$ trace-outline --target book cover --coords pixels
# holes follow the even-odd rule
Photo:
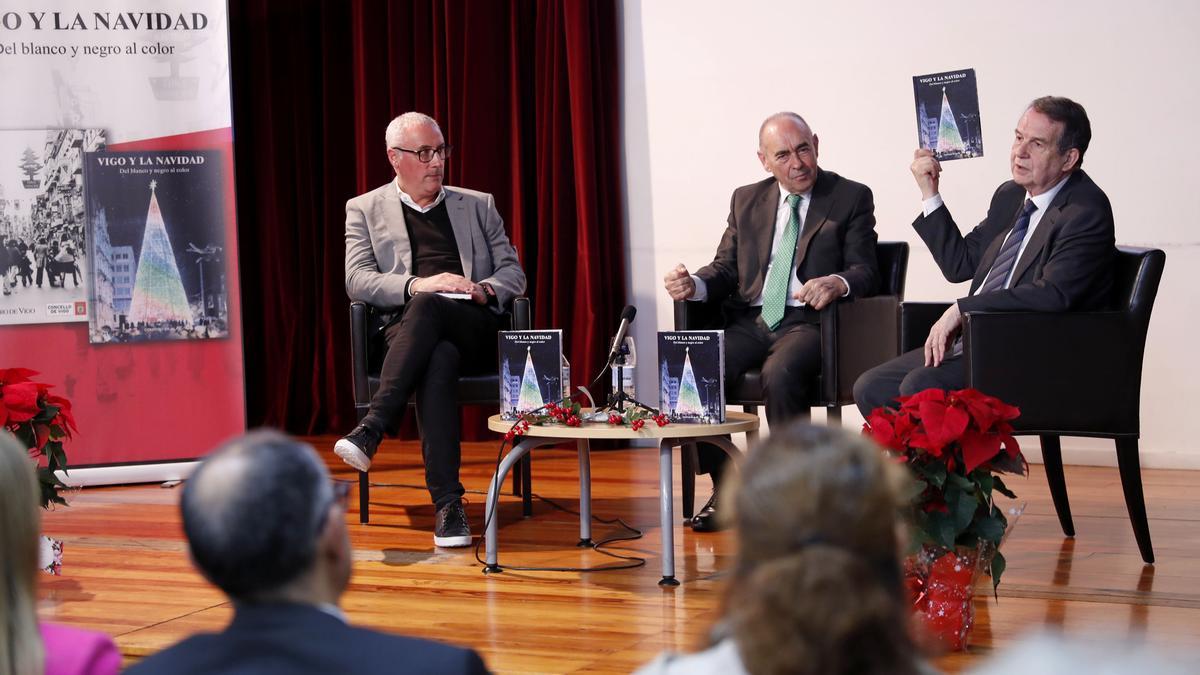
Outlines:
[[[228,337],[228,295],[226,290],[224,164],[220,151],[211,150],[87,153],[84,160],[87,212],[91,246],[91,290],[90,341],[95,343],[217,339]]]
[[[939,161],[979,157],[984,156],[975,69],[961,70],[914,76],[913,83],[920,148],[933,150]]]
[[[105,133],[98,129],[34,129],[30,130],[0,130],[0,325],[81,322],[88,320],[88,298],[89,261],[84,202],[83,152],[104,148]]]
[[[660,409],[672,422],[693,423],[721,423],[725,421],[724,360],[724,331],[666,331],[658,333],[658,351],[660,367]]]
[[[498,359],[500,371],[500,407],[502,419],[516,420],[520,415],[540,408],[547,403],[560,401],[569,384],[563,381],[562,330],[532,330],[528,331],[502,331],[498,333]]]

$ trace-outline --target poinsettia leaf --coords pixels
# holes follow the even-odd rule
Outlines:
[[[1028,463],[1022,454],[1014,458],[1005,453],[1000,453],[992,460],[991,465],[992,470],[996,472],[1007,473],[1024,476],[1028,474]]]
[[[2,398],[4,405],[7,410],[7,422],[23,423],[32,419],[41,411],[38,402],[38,389],[36,383],[28,382],[19,382],[3,386]]]
[[[994,434],[974,432],[963,433],[960,443],[963,451],[964,466],[968,473],[995,457],[1000,451],[1000,438]]]
[[[39,480],[41,483],[58,487],[67,487],[67,485],[59,479],[56,472],[47,467],[40,467],[37,472]],[[66,470],[63,470],[65,475]]]
[[[956,533],[960,533],[968,529],[973,519],[978,508],[978,503],[974,496],[968,493],[961,493],[961,497],[958,500],[954,508],[954,521]]]
[[[914,465],[914,470],[930,484],[936,488],[940,489],[944,486],[947,476],[946,466],[940,464],[935,464],[931,465]]]
[[[27,448],[32,449],[38,447],[37,438],[35,434],[33,425],[23,424],[14,429],[10,429],[19,441]]]
[[[65,452],[61,444],[59,444],[48,454],[48,467],[53,470],[65,469],[67,457]]]
[[[952,518],[948,514],[938,513],[931,513],[929,516],[928,525],[926,530],[935,543],[946,548],[953,548],[955,542],[956,532]]]
[[[0,369],[0,386],[17,383],[27,382],[30,378],[39,374],[40,372],[25,368],[9,368],[7,369]]]
[[[990,496],[994,486],[994,480],[991,474],[983,471],[977,471],[972,475],[972,479],[976,482],[980,491],[985,498]]]
[[[973,532],[980,538],[990,541],[998,546],[1003,536],[1006,527],[1006,523],[1002,517],[998,517],[993,514],[975,519],[972,528]]]
[[[929,400],[921,403],[919,407],[920,414],[931,449],[942,449],[960,438],[967,427],[969,419],[966,412],[956,407],[949,407],[943,401]]]
[[[896,398],[901,405],[901,411],[905,410],[916,411],[922,403],[933,401],[945,403],[946,393],[944,390],[936,388],[929,388],[910,396]]]
[[[998,601],[998,587],[1002,575],[1006,568],[1006,560],[999,550],[996,550],[992,558],[990,571],[993,587],[994,596]]]
[[[947,472],[946,478],[948,483],[952,484],[965,491],[972,492],[975,488],[975,484],[965,476],[956,472]]]
[[[1010,489],[1006,485],[1000,477],[1001,476],[992,476],[995,491],[1011,499],[1016,499],[1017,497],[1015,493]]]

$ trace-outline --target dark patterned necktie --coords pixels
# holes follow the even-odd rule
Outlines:
[[[1005,284],[1015,265],[1023,241],[1027,233],[1031,217],[1038,207],[1032,201],[1027,199],[1019,216],[1008,237],[1003,244],[989,274],[977,294],[984,294],[1004,288]]]

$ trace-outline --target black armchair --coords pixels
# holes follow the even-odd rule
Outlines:
[[[1139,550],[1145,563],[1155,562],[1145,509],[1138,450],[1141,372],[1149,319],[1165,263],[1164,251],[1118,246],[1112,300],[1106,310],[1056,313],[1014,312],[973,312],[965,315],[963,329],[966,384],[1021,408],[1021,415],[1014,423],[1016,434],[1039,435],[1051,495],[1064,535],[1075,536],[1065,483],[1060,436],[1100,437],[1114,439],[1124,496]],[[924,343],[929,329],[949,304],[945,303],[904,303],[901,310],[902,350],[916,349]]]
[[[378,389],[380,370],[387,347],[382,334],[384,323],[379,312],[372,306],[356,300],[350,304],[350,321],[353,393],[357,418],[361,421],[368,411],[371,399]],[[460,405],[499,405],[499,374],[461,376],[458,381],[457,398]],[[527,456],[513,473],[513,494],[523,496],[525,515],[531,514],[530,465]],[[512,330],[528,330],[531,326],[529,300],[524,296],[513,300],[512,309],[506,315]],[[369,523],[369,472],[359,472],[359,502],[361,523]]]
[[[842,406],[853,404],[853,383],[865,371],[896,356],[898,352],[898,309],[904,294],[909,248],[907,242],[878,242],[876,251],[880,275],[880,295],[836,302],[823,309],[821,315],[821,348],[822,368],[817,394],[811,405],[826,407],[829,423],[840,425]],[[723,327],[720,303],[682,301],[674,303],[675,330],[703,330]],[[765,404],[760,370],[753,369],[738,378],[725,393],[728,405],[741,405],[746,413],[757,414],[758,407]],[[694,507],[694,477],[697,466],[694,446],[686,446],[682,454],[683,516],[691,517]]]

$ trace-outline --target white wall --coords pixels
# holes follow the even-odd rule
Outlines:
[[[664,272],[679,261],[693,270],[710,261],[725,224],[731,190],[766,176],[755,155],[757,127],[766,115],[786,108],[804,115],[820,139],[820,165],[873,187],[880,239],[911,242],[907,299],[949,300],[967,292],[944,281],[911,225],[921,200],[908,168],[917,140],[911,76],[963,68],[976,68],[986,157],[945,163],[941,193],[965,229],[981,220],[994,187],[1009,177],[1007,155],[1015,122],[1030,99],[1049,93],[1071,97],[1088,108],[1094,137],[1083,166],[1113,201],[1118,243],[1164,248],[1168,260],[1151,323],[1142,388],[1143,466],[1200,468],[1200,451],[1187,424],[1200,400],[1195,340],[1200,307],[1190,274],[1200,266],[1194,199],[1200,192],[1200,137],[1192,123],[1200,111],[1200,3],[1164,0],[1080,2],[1060,0],[1009,0],[1003,3],[805,2],[783,0],[624,0],[623,99],[630,302],[639,308],[636,337],[643,350],[653,350],[655,330],[671,326],[671,305],[661,285]],[[1065,460],[1072,463],[1115,464],[1111,442],[1064,439]],[[657,392],[654,368],[639,368],[639,391]],[[845,425],[855,428],[862,420],[850,406],[844,412]]]

